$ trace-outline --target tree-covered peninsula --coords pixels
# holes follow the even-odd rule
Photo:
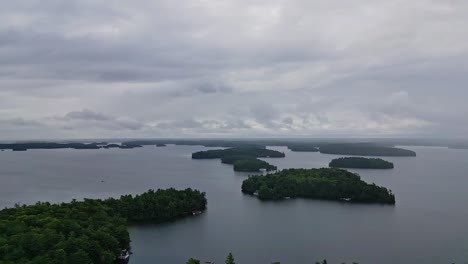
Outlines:
[[[193,153],[192,156],[193,159],[219,159],[230,156],[234,156],[253,157],[255,158],[259,157],[282,158],[286,155],[282,152],[277,151],[263,148],[252,148],[248,147],[246,148],[233,148],[221,149],[202,151]]]
[[[348,155],[365,156],[416,156],[416,153],[413,151],[399,148],[383,146],[376,145],[370,144],[354,144],[335,144],[325,145],[320,147],[319,152],[325,154]]]
[[[359,175],[341,169],[329,168],[324,168],[320,169],[288,169],[264,176],[252,176],[242,182],[242,191],[247,194],[256,195],[262,200],[277,200],[287,198],[293,198],[297,197],[318,199],[335,200],[341,200],[358,203],[372,203],[395,204],[395,198],[391,191],[383,187],[380,187],[374,184],[369,184],[361,180]]]
[[[272,171],[277,170],[277,167],[257,158],[244,158],[246,159],[241,159],[234,162],[233,165],[234,171],[249,172],[257,172],[261,170]]]
[[[268,163],[268,162],[255,158],[247,156],[228,156],[221,158],[221,162],[225,164],[232,164],[235,171],[248,172],[257,172],[263,169],[267,171],[272,171],[277,170],[277,167]]]
[[[225,149],[202,151],[191,154],[193,159],[221,159],[221,162],[227,164],[232,164],[235,171],[250,172],[257,172],[261,170],[272,171],[277,169],[276,166],[272,165],[265,161],[259,159],[256,157],[269,157],[276,158],[285,157],[284,153],[273,150],[266,149],[262,148],[229,148]]]
[[[334,159],[329,163],[329,167],[338,168],[350,168],[371,169],[392,169],[394,168],[394,164],[392,163],[379,158],[373,158],[353,157],[346,157],[342,158]]]
[[[111,264],[115,263],[122,250],[129,249],[130,240],[127,228],[127,222],[147,222],[158,223],[172,220],[182,216],[191,215],[193,210],[205,210],[207,201],[204,193],[190,189],[182,190],[169,189],[155,191],[151,190],[138,196],[126,195],[118,199],[110,199],[102,200],[88,199],[59,204],[39,203],[29,206],[19,206],[0,210],[0,263],[5,264],[73,264],[94,263]]]

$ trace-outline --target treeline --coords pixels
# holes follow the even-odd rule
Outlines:
[[[177,190],[170,188],[172,189],[160,190],[162,189],[156,191],[152,190],[136,196],[128,195],[121,196],[120,199],[111,198],[104,200],[104,203],[113,209],[119,216],[123,216],[130,222],[144,222],[159,223],[173,220],[179,217],[191,214],[195,210],[206,210],[207,201],[204,193],[197,190],[193,190],[189,188],[185,190]]]
[[[277,167],[270,164],[269,163],[259,159],[247,156],[226,156],[222,158],[221,157],[221,162],[225,164],[229,164],[234,165],[234,170],[236,171],[251,172],[256,172],[260,170],[261,169],[265,169],[268,171],[273,171],[277,169]]]
[[[371,144],[333,144],[320,147],[319,152],[325,154],[348,155],[369,156],[416,156],[416,153],[414,151],[398,148],[384,146],[380,146]]]
[[[227,149],[223,149],[202,151],[193,153],[192,156],[193,159],[221,159],[221,162],[227,164],[232,164],[235,171],[250,172],[257,172],[262,169],[269,171],[277,170],[276,166],[272,165],[265,161],[259,159],[256,157],[267,157],[278,158],[285,157],[285,154],[282,152],[261,148],[229,148]]]
[[[390,190],[373,184],[369,184],[361,180],[359,176],[345,170],[330,168],[324,168],[320,169],[288,169],[264,176],[252,176],[243,181],[242,188],[243,192],[253,195],[257,195],[260,200],[277,200],[287,198],[293,198],[297,197],[332,200],[342,200],[359,203],[372,203],[395,204],[395,196]]]
[[[224,139],[216,140],[201,140],[179,139],[157,139],[153,140],[139,140],[123,142],[123,144],[128,144],[149,145],[168,144],[181,145],[194,146],[199,145],[197,146],[213,147],[236,148],[265,148],[266,144],[257,141],[247,140],[222,140]]]
[[[301,143],[297,143],[295,144],[289,144],[287,145],[288,149],[289,149],[294,152],[318,152],[319,150],[319,149],[316,144]]]
[[[15,151],[25,151],[29,149],[69,149],[67,148],[74,149],[90,149],[111,148],[116,148],[127,149],[139,147],[143,147],[140,145],[130,143],[122,144],[93,143],[65,143],[43,142],[33,142],[31,143],[16,143],[0,144],[0,149],[3,150],[9,149]]]
[[[379,158],[373,158],[353,157],[346,157],[342,158],[334,159],[329,163],[329,167],[340,168],[352,168],[373,169],[392,169],[394,168],[394,164],[392,163]]]
[[[254,158],[245,158],[235,161],[233,164],[234,171],[249,172],[255,172],[264,169],[267,171],[273,171],[277,170],[277,167],[266,162],[262,160]]]
[[[253,148],[247,147],[245,148],[234,148],[222,149],[202,151],[193,153],[192,156],[193,159],[219,159],[230,156],[255,157],[255,158],[259,157],[263,157],[280,158],[285,157],[285,153],[273,150],[261,148]]]
[[[127,221],[149,221],[157,223],[174,219],[181,216],[190,214],[192,210],[203,210],[206,206],[205,194],[191,189],[180,191],[174,189],[151,191],[135,196],[127,195],[123,196],[119,199],[112,199],[102,200],[88,199],[59,204],[39,203],[29,206],[20,206],[0,210],[0,264],[54,264],[115,263],[122,249],[130,249],[130,240],[127,228]]]

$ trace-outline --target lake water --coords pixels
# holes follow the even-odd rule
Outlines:
[[[129,227],[133,250],[131,264],[183,264],[190,257],[223,263],[228,252],[233,252],[238,264],[266,264],[276,261],[294,264],[309,263],[326,258],[330,264],[357,261],[364,264],[427,263],[468,263],[468,151],[426,147],[406,147],[417,152],[417,157],[404,157],[384,158],[395,163],[395,170],[354,170],[365,180],[392,189],[398,202],[395,206],[363,205],[334,202],[297,199],[278,202],[262,202],[253,197],[241,194],[240,187],[247,174],[233,172],[232,166],[223,164],[218,160],[191,160],[191,152],[208,149],[200,146],[175,146],[161,147],[147,146],[142,148],[123,150],[119,149],[85,150],[32,150],[25,152],[0,151],[0,207],[12,206],[16,203],[33,203],[39,200],[55,202],[69,201],[74,198],[97,198],[116,197],[128,193],[135,194],[151,189],[172,187],[179,188],[191,187],[207,192],[208,210],[202,215],[166,224]],[[315,153],[291,152],[281,147],[271,147],[286,153],[286,159],[264,159],[280,168],[313,168],[326,167],[330,160],[340,156]]]

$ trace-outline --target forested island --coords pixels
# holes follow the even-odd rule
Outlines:
[[[165,190],[152,190],[137,196],[127,195],[123,196],[119,199],[110,198],[105,200],[87,199],[60,204],[38,203],[28,206],[17,206],[13,208],[7,208],[0,211],[0,264],[28,264],[33,263],[64,264],[73,264],[94,263],[111,264],[115,263],[122,250],[130,250],[130,240],[126,225],[130,222],[144,222],[159,223],[173,220],[185,216],[192,215],[192,211],[205,210],[207,202],[204,193],[190,189],[182,190],[169,189]]]
[[[250,172],[257,172],[261,170],[272,171],[277,169],[276,166],[272,165],[265,161],[258,159],[258,157],[271,157],[280,158],[285,157],[284,153],[273,150],[266,149],[262,148],[229,148],[225,149],[202,151],[191,154],[193,159],[221,159],[221,162],[227,164],[232,164],[235,171]]]
[[[232,164],[235,171],[248,172],[257,172],[263,169],[267,171],[273,171],[277,169],[277,167],[257,158],[246,156],[226,156],[222,158],[221,157],[221,162],[225,164]]]
[[[221,149],[202,151],[193,153],[192,156],[193,159],[220,159],[224,157],[232,156],[255,157],[263,157],[278,158],[282,158],[286,155],[282,152],[277,151],[263,148],[253,148],[247,147],[245,148],[233,148]]]
[[[241,159],[236,161],[233,163],[233,167],[234,171],[251,172],[256,172],[262,170],[268,171],[272,171],[277,170],[277,167],[266,162],[262,160],[254,158],[244,158],[246,159]]]
[[[346,157],[342,158],[334,159],[329,163],[329,167],[340,168],[351,168],[372,169],[392,169],[394,168],[394,164],[392,163],[379,158],[373,158],[353,157]]]
[[[347,155],[368,156],[409,156],[413,157],[417,155],[414,151],[398,148],[392,147],[382,146],[370,144],[356,144],[335,144],[325,145],[320,147],[319,152],[325,154]]]
[[[372,203],[395,204],[395,196],[390,190],[373,184],[369,184],[361,180],[359,175],[341,169],[329,168],[324,168],[320,169],[291,169],[283,170],[273,174],[269,174],[265,176],[252,176],[242,182],[242,191],[247,194],[256,195],[262,200],[275,200],[298,197],[305,198],[345,201],[357,203]]]
[[[319,148],[314,144],[301,143],[297,143],[295,144],[289,144],[287,145],[288,149],[289,149],[294,152],[318,152],[319,150]]]
[[[29,149],[91,149],[112,148],[129,149],[133,148],[142,147],[142,145],[131,143],[114,144],[88,143],[66,143],[44,142],[33,142],[29,143],[12,143],[0,144],[0,149],[4,150],[7,149],[14,151],[26,151]]]

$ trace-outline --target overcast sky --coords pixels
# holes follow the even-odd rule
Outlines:
[[[468,131],[468,1],[464,0],[225,0],[150,0],[134,1],[88,0],[71,1],[55,0],[18,0],[2,2],[0,10],[0,140],[14,139],[128,137],[268,137],[283,136],[334,137],[466,137]]]

